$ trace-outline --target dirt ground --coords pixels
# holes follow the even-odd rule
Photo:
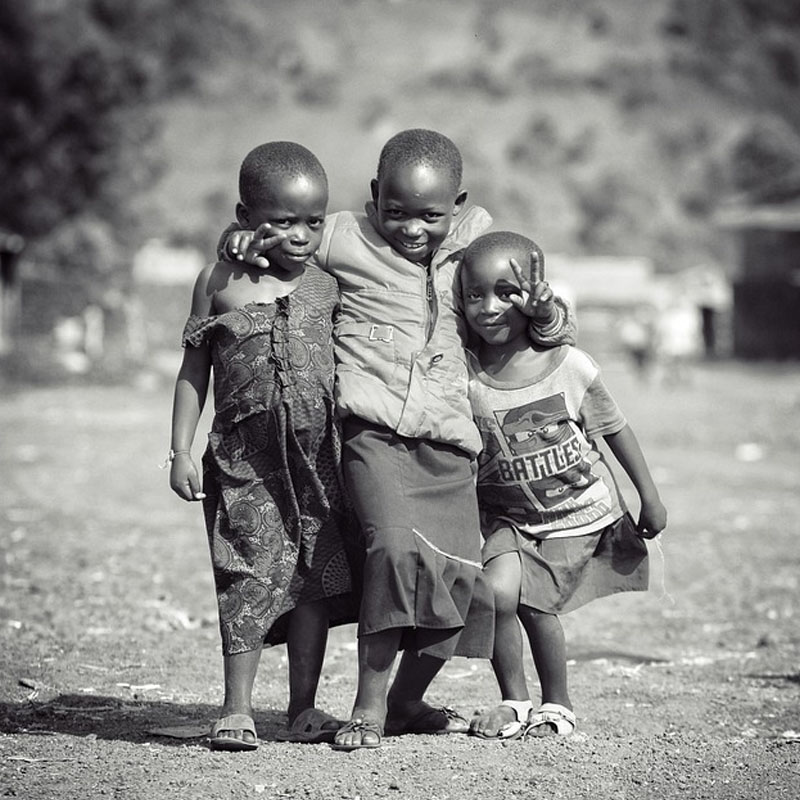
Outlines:
[[[746,366],[727,363],[699,368],[691,384],[670,389],[638,385],[620,364],[605,373],[643,444],[671,514],[661,553],[653,544],[651,592],[610,598],[564,617],[579,730],[570,738],[500,744],[463,736],[410,736],[388,739],[381,750],[343,754],[322,745],[281,744],[274,737],[284,718],[287,673],[284,648],[265,652],[256,691],[258,729],[263,744],[256,753],[220,754],[209,751],[204,735],[221,697],[221,665],[209,563],[199,507],[181,503],[168,489],[166,473],[156,467],[167,451],[171,387],[166,382],[129,388],[76,386],[20,389],[4,386],[0,401],[0,798],[296,798],[353,800],[375,798],[616,798],[796,798],[800,793],[800,629],[798,625],[800,482],[800,370],[795,366]],[[492,706],[499,697],[488,663],[457,659],[445,666],[429,696],[469,714]],[[354,696],[354,629],[350,625],[332,632],[319,705],[346,717]]]

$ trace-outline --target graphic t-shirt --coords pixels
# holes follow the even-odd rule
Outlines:
[[[549,352],[544,371],[528,378],[522,386],[498,382],[484,373],[475,359],[471,359],[469,393],[474,417],[483,441],[483,450],[479,456],[478,495],[484,536],[507,522],[537,538],[577,536],[601,530],[623,515],[625,508],[609,466],[594,442],[597,438],[620,431],[627,422],[601,379],[599,368],[590,356],[577,348],[565,346]]]

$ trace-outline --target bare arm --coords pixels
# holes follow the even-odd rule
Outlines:
[[[171,449],[174,454],[170,466],[170,487],[184,500],[198,500],[203,498],[199,473],[190,453],[199,419],[205,404],[210,379],[211,359],[208,345],[184,347],[183,359],[176,381],[173,399]],[[207,267],[198,277],[193,294],[192,313],[202,317],[210,315],[212,308],[211,296],[208,290],[208,283],[213,267]]]
[[[665,528],[667,521],[667,512],[662,502],[639,444],[630,426],[626,426],[618,432],[604,437],[612,452],[631,480],[639,496],[641,506],[639,520],[637,526],[640,535],[645,538],[653,538]]]

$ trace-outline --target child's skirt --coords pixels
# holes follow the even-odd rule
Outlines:
[[[457,656],[491,658],[494,636],[494,609],[492,593],[482,571],[480,530],[472,459],[462,450],[442,443],[401,437],[390,429],[350,416],[344,423],[343,469],[364,538],[363,566],[360,572],[362,595],[359,619],[359,636],[396,628],[403,629],[401,648],[442,659]]]
[[[649,578],[647,545],[638,534],[630,514],[626,514],[614,523],[598,532],[575,537],[535,538],[509,524],[496,529],[485,541],[482,552],[484,565],[493,558],[508,552],[518,552],[521,560],[522,574],[520,603],[546,613],[566,613],[598,598],[625,591],[647,591]]]

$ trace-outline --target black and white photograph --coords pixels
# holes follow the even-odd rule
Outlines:
[[[533,800],[795,800],[800,777],[800,1],[782,0],[11,0],[0,7],[0,549],[0,798],[158,800],[463,800],[482,798]]]

